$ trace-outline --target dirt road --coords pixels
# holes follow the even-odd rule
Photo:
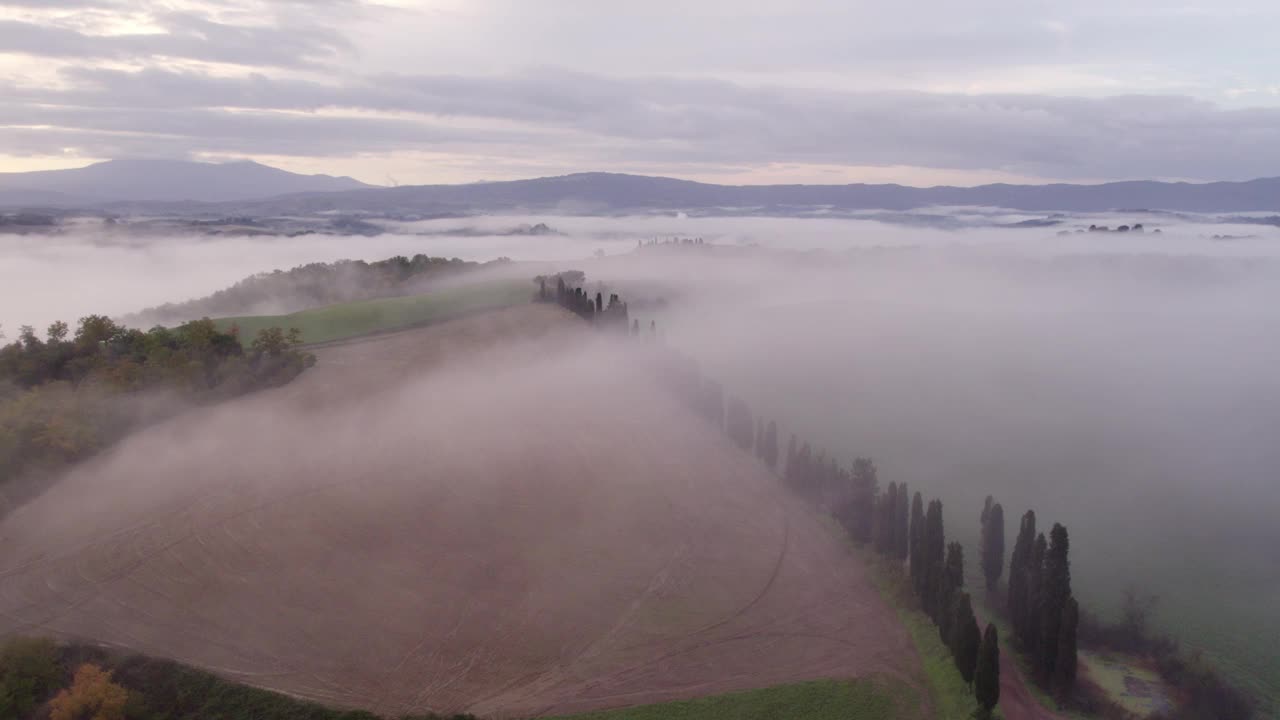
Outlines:
[[[1002,637],[1000,663],[1000,698],[998,707],[1005,720],[1060,720],[1060,716],[1043,707],[1035,698],[1012,655],[1012,649],[1007,647],[1008,639]],[[988,621],[983,610],[975,607],[975,614],[981,627],[985,629]]]

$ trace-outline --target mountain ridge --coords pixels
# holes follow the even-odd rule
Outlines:
[[[251,161],[237,161],[225,163],[206,163],[182,160],[126,158],[105,161],[78,168],[15,173],[0,173],[0,202],[20,203],[42,198],[44,203],[61,206],[78,205],[97,205],[114,202],[179,202],[184,201],[241,202],[302,192],[342,191],[371,187],[352,178],[326,175],[302,175]]]
[[[808,215],[867,210],[902,211],[941,206],[986,206],[1038,212],[1098,212],[1114,210],[1158,210],[1213,213],[1280,210],[1280,177],[1202,183],[1130,180],[1088,185],[1065,183],[1030,185],[996,183],[969,187],[946,185],[919,187],[896,184],[811,184],[725,185],[674,178],[609,172],[583,172],[557,176],[460,184],[431,184],[384,187],[364,184],[351,178],[322,175],[303,176],[251,162],[216,165],[195,163],[212,182],[205,190],[165,188],[165,196],[86,200],[85,193],[68,192],[67,188],[18,186],[15,179],[38,174],[0,174],[0,204],[22,195],[58,206],[106,207],[118,210],[208,214],[243,213],[261,215],[326,212],[365,212],[395,215],[513,212],[549,212],[581,215],[671,211],[717,214]],[[83,168],[119,184],[109,175],[138,175],[177,161],[111,161]],[[253,174],[262,179],[258,184],[238,182],[229,198],[226,179],[216,175]]]

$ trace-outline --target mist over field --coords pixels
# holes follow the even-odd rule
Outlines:
[[[21,325],[31,325],[40,331],[56,320],[71,322],[90,312],[120,317],[149,307],[208,295],[252,274],[310,263],[347,259],[371,261],[416,253],[481,262],[506,257],[519,261],[567,261],[629,252],[638,240],[676,236],[701,238],[719,245],[752,245],[799,250],[892,247],[983,248],[1021,252],[1128,254],[1146,252],[1251,258],[1280,256],[1280,231],[1273,227],[1175,220],[1150,226],[1164,228],[1161,235],[1054,235],[1061,229],[1073,231],[1095,223],[1112,226],[1144,220],[1143,216],[1078,216],[1059,228],[1019,229],[980,227],[954,231],[854,219],[813,219],[651,216],[614,218],[536,216],[456,218],[416,222],[381,222],[388,232],[372,237],[314,234],[292,237],[110,232],[86,224],[62,235],[0,235],[0,327],[12,338]],[[940,210],[956,220],[1013,223],[1037,216],[986,209],[965,208]],[[509,234],[514,229],[539,223],[549,224],[553,234],[532,236]]]
[[[1280,685],[1271,653],[1280,636],[1272,621],[1280,599],[1280,563],[1277,559],[1280,449],[1274,438],[1280,415],[1280,229],[1173,218],[1147,224],[1146,234],[1075,233],[1091,224],[1120,225],[1144,217],[1078,216],[1055,228],[944,230],[856,219],[500,217],[387,224],[388,233],[377,237],[304,236],[295,238],[165,237],[124,242],[89,233],[0,239],[2,325],[11,337],[19,324],[44,325],[90,312],[121,314],[209,293],[247,275],[309,262],[421,253],[475,260],[512,257],[516,275],[574,268],[622,293],[643,324],[654,318],[669,344],[698,358],[705,372],[780,425],[783,442],[793,432],[847,463],[857,454],[876,459],[882,484],[898,481],[944,500],[948,533],[967,543],[973,558],[982,498],[991,493],[1004,504],[1010,537],[1023,510],[1034,507],[1042,523],[1063,522],[1072,532],[1073,579],[1083,604],[1104,614],[1113,612],[1127,587],[1161,596],[1154,619],[1267,695]],[[556,231],[542,236],[503,235],[508,228],[542,222]],[[671,236],[704,238],[703,246],[636,245]],[[1027,216],[958,209],[1001,222],[1018,222]]]
[[[88,229],[55,236],[0,235],[0,326],[11,339],[21,325],[31,325],[42,332],[50,323],[61,319],[72,324],[83,315],[93,313],[121,316],[160,304],[202,297],[253,274],[315,262],[330,262],[343,259],[375,261],[398,255],[428,254],[483,262],[505,256],[515,259],[571,259],[590,253],[594,248],[565,238],[471,237],[426,237],[403,234],[385,234],[373,237],[318,235],[292,237],[260,237],[169,234],[136,236]]]
[[[781,426],[848,463],[855,455],[871,455],[881,467],[880,482],[897,481],[944,500],[948,530],[976,556],[979,512],[988,493],[1004,504],[1009,532],[1023,511],[1034,507],[1042,523],[1063,522],[1072,532],[1073,581],[1085,606],[1104,614],[1116,613],[1125,589],[1159,596],[1154,622],[1233,670],[1263,694],[1274,694],[1280,680],[1274,661],[1276,607],[1280,607],[1280,563],[1277,559],[1280,449],[1273,440],[1280,421],[1280,269],[1274,233],[1243,241],[1212,242],[1195,226],[1167,228],[1161,236],[1050,236],[1025,230],[959,234],[887,231],[875,248],[789,255],[770,251],[705,252],[698,248],[653,248],[636,259],[602,261],[587,273],[633,283],[626,296],[643,298],[646,287],[675,301],[656,317],[671,343],[702,359],[705,370]]]

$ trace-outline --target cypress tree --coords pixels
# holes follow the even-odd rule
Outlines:
[[[878,497],[875,506],[875,548],[878,553],[885,554],[887,550],[886,541],[886,516],[893,500],[893,496],[896,492],[896,483],[891,482],[884,493]]]
[[[1043,657],[1040,652],[1040,634],[1043,603],[1043,589],[1044,563],[1047,550],[1047,543],[1043,533],[1039,533],[1034,544],[1027,574],[1027,610],[1024,620],[1024,624],[1020,631],[1025,648],[1033,660],[1032,666],[1038,673],[1043,666]]]
[[[854,524],[856,529],[856,537],[862,542],[870,542],[873,538],[873,529],[875,514],[875,503],[878,487],[876,466],[870,458],[860,457],[854,459],[852,471]],[[835,478],[839,477],[839,468],[832,464],[831,471],[832,484],[835,485]]]
[[[790,437],[787,450],[786,463],[784,470],[784,478],[788,481],[792,483],[796,482],[797,470],[796,464],[797,460],[797,439],[794,433]]]
[[[777,427],[776,422],[771,420],[768,424],[765,436],[765,453],[764,458],[767,465],[771,470],[776,470],[778,458],[778,446]]]
[[[910,541],[908,516],[910,503],[907,484],[904,482],[899,485],[897,500],[895,506],[894,528],[895,538],[895,558],[900,563],[906,560],[908,556]]]
[[[1000,684],[999,675],[1000,671],[998,635],[995,625],[989,624],[986,629],[980,645],[974,677],[974,693],[979,705],[980,717],[989,718],[1000,698]]]
[[[945,539],[941,501],[935,499],[930,501],[925,517],[924,538],[924,576],[925,588],[923,603],[926,611],[936,622],[941,609],[942,593],[945,572],[944,567]]]
[[[1036,532],[1036,520],[1034,511],[1028,510],[1021,519],[1019,533],[1017,537],[1011,559],[1008,589],[1008,607],[1015,636],[1021,639],[1028,612],[1029,594],[1028,577]]]
[[[956,593],[949,604],[939,612],[936,622],[942,643],[949,648],[954,656],[954,629],[957,625],[956,621],[959,610],[959,593]]]
[[[812,450],[809,443],[805,442],[801,447],[797,455],[797,474],[795,480],[798,488],[803,492],[807,493],[812,489],[811,485],[812,467]]]
[[[998,503],[991,504],[992,498],[988,496],[989,507],[984,508],[982,519],[981,544],[981,564],[988,591],[994,592],[997,588],[999,579],[1003,571],[1005,545],[1003,507]]]
[[[909,569],[915,591],[918,596],[922,595],[923,590],[924,564],[924,515],[922,495],[918,490],[913,496],[912,500],[909,531],[910,537],[910,564]]]
[[[1044,558],[1039,625],[1040,670],[1044,683],[1048,684],[1055,675],[1055,668],[1058,658],[1058,646],[1065,606],[1071,597],[1069,556],[1069,540],[1066,528],[1056,522],[1050,532],[1050,541]],[[1071,673],[1074,678],[1074,668]]]
[[[957,592],[954,604],[950,646],[956,666],[965,682],[972,687],[974,681],[981,641],[981,635],[971,603],[969,593]]]
[[[1077,601],[1069,595],[1063,607],[1060,625],[1060,631],[1057,647],[1057,656],[1051,682],[1051,690],[1060,702],[1066,700],[1072,692],[1076,678],[1078,664],[1077,649],[1077,633],[1079,617],[1079,610]]]
[[[939,605],[940,609],[950,609],[954,598],[964,585],[963,548],[959,542],[954,541],[947,544],[944,566],[943,580]]]

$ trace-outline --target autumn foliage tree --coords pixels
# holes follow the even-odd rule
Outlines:
[[[77,669],[71,686],[61,691],[50,703],[50,720],[123,720],[125,706],[128,700],[127,690],[111,681],[111,673],[93,664],[85,663]]]

